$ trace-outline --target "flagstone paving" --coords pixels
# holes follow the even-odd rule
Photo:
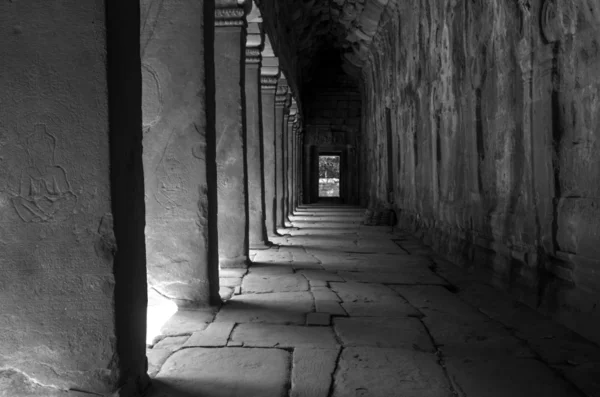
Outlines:
[[[251,251],[252,265],[248,268],[221,271],[221,291],[224,304],[217,310],[180,311],[170,318],[148,350],[149,372],[154,384],[147,394],[151,397],[248,397],[351,397],[355,396],[408,397],[511,397],[515,396],[600,397],[600,351],[598,347],[485,283],[472,274],[444,260],[407,232],[398,228],[362,226],[363,209],[353,207],[303,206],[291,218],[294,228],[280,229],[271,249]]]

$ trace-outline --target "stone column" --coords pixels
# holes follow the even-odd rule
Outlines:
[[[142,15],[146,17],[141,33],[142,49],[144,152],[146,211],[146,243],[149,287],[164,297],[171,299],[181,307],[198,307],[219,303],[218,253],[215,210],[216,196],[210,197],[208,192],[216,189],[215,170],[206,165],[214,162],[214,120],[211,126],[206,119],[214,109],[208,107],[206,82],[205,57],[212,62],[211,53],[205,48],[203,31],[204,5],[192,0],[165,0],[160,10],[155,9],[153,0],[141,0]]]
[[[296,187],[295,204],[294,208],[298,208],[298,206],[302,204],[302,196],[303,188],[302,183],[303,161],[303,144],[301,128],[298,128],[296,135],[296,147],[295,151],[296,155]]]
[[[263,146],[261,126],[261,97],[260,74],[262,36],[257,22],[250,22],[248,30],[249,34],[246,43],[246,59],[245,82],[247,133],[246,138],[248,181],[249,225],[249,239],[250,247],[254,249],[266,248],[268,239],[265,224],[265,195],[263,169]]]
[[[275,208],[275,222],[276,228],[285,228],[284,213],[284,183],[283,160],[284,150],[283,152],[284,133],[284,129],[288,127],[285,121],[288,98],[287,94],[288,90],[287,81],[285,78],[279,78],[276,96],[275,127],[275,186],[276,184],[275,199],[276,203]]]
[[[74,389],[95,395],[117,395],[128,397],[140,394],[147,385],[145,346],[147,293],[144,235],[144,196],[142,154],[140,36],[139,3],[98,1],[92,5],[88,2],[5,2],[0,2],[0,24],[5,27],[0,44],[0,189],[0,394],[8,396],[55,396]]]
[[[244,87],[244,63],[243,55],[245,50],[246,34],[245,10],[239,6],[237,0],[217,0],[215,14],[215,54],[214,59],[216,94],[216,151],[218,199],[219,264],[221,268],[240,267],[247,267],[249,248],[247,177],[245,144],[245,108],[243,87]]]
[[[292,226],[288,216],[288,200],[289,196],[287,187],[289,182],[288,167],[290,162],[289,157],[288,138],[291,128],[290,122],[291,118],[290,113],[291,95],[289,94],[284,110],[284,116],[282,140],[282,146],[281,150],[282,154],[282,165],[281,172],[283,188],[281,207],[284,227],[289,228]]]
[[[286,163],[285,167],[286,177],[286,182],[285,186],[286,192],[285,197],[286,199],[285,204],[285,218],[289,223],[289,217],[293,212],[293,186],[294,180],[293,175],[294,161],[293,142],[295,138],[295,125],[297,118],[297,106],[295,100],[292,98],[289,114],[285,145],[286,147],[286,157],[285,155]]]

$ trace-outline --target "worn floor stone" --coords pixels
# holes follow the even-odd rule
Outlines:
[[[354,317],[350,318],[334,318],[334,329],[342,343],[345,347],[365,346],[385,348],[396,348],[413,349],[425,352],[434,352],[434,347],[428,334],[426,329],[418,319],[414,318],[377,318]]]
[[[252,273],[243,279],[242,289],[246,294],[259,293],[286,292],[292,292],[307,291],[309,287],[307,279],[299,274],[293,274],[277,276],[259,275]]]
[[[239,293],[222,305],[216,316],[211,311],[179,312],[165,325],[168,337],[148,351],[149,371],[154,380],[153,397],[239,396],[348,397],[357,396],[448,397],[456,395],[461,397],[566,396],[600,396],[600,348],[528,307],[513,302],[508,295],[484,284],[471,274],[430,254],[416,239],[403,237],[397,250],[380,240],[395,238],[387,228],[361,226],[351,213],[306,207],[302,216],[296,216],[294,223],[300,229],[291,231],[289,236],[277,238],[281,246],[253,254],[258,260],[247,270],[228,269],[221,271],[223,285]],[[583,394],[576,394],[567,382],[573,382]],[[379,247],[387,252],[369,252]]]
[[[290,353],[279,349],[222,348],[218,349],[193,348],[180,350],[168,358],[155,379],[156,387],[151,397],[209,396],[214,397],[262,397],[271,396],[276,397],[284,395],[289,374]]]
[[[334,371],[337,358],[339,354],[339,349],[320,349],[300,347],[295,349],[293,353],[293,360],[290,397],[328,397],[332,380],[332,375]]]
[[[184,346],[185,348],[194,347],[221,347],[226,345],[230,335],[235,325],[234,323],[218,322],[210,324],[205,330],[196,332],[185,342]]]
[[[315,301],[316,310],[317,312],[326,313],[337,316],[347,316],[346,312],[340,304],[336,301],[317,300],[319,301]]]
[[[241,342],[243,346],[258,347],[280,347],[284,348],[305,347],[332,348],[337,347],[337,342],[331,328],[327,327],[292,326],[264,324],[240,324],[235,329],[231,337],[232,343]]]
[[[450,384],[445,375],[434,354],[420,352],[412,350],[361,347],[359,348],[347,348],[343,350],[334,382],[334,397],[345,397],[358,396],[381,397],[397,396],[408,397],[453,397]]]
[[[187,336],[167,337],[163,339],[154,345],[153,348],[154,349],[160,350],[175,351],[181,348],[190,337],[189,335]]]
[[[223,305],[220,311],[217,315],[215,321],[220,322],[230,322],[245,323],[256,322],[280,324],[304,324],[305,320],[306,314],[312,311],[313,305],[313,299],[311,294],[307,292],[294,292],[290,293],[250,294],[237,295]]]

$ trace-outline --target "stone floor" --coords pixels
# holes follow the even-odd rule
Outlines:
[[[170,319],[148,352],[150,373],[153,379],[152,397],[214,397],[345,396],[420,397],[465,396],[475,397],[600,396],[600,349],[534,311],[511,300],[509,296],[487,285],[465,271],[442,260],[412,236],[397,229],[361,225],[363,210],[349,207],[305,206],[299,209],[292,220],[294,228],[280,230],[287,235],[275,238],[276,248],[253,252],[253,265],[247,270],[228,270],[221,273],[221,293],[227,301],[218,312],[179,312]]]

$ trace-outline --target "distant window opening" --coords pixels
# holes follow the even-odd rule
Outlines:
[[[340,155],[321,155],[319,158],[319,197],[340,197]]]

